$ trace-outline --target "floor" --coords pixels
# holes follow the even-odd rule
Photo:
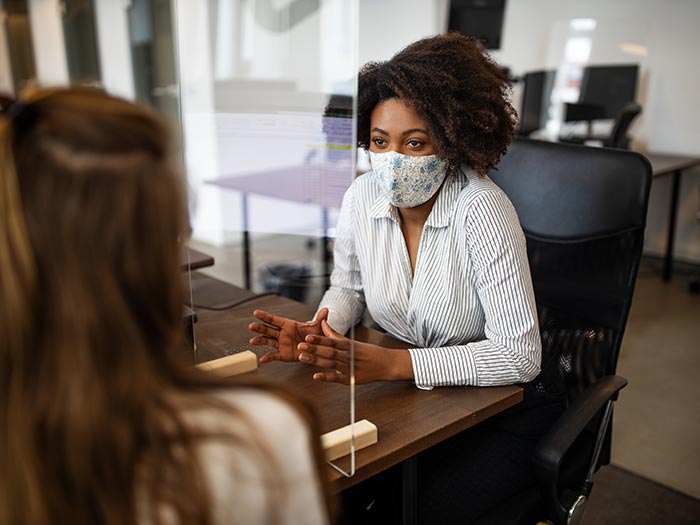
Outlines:
[[[612,462],[618,466],[700,499],[700,411],[697,406],[700,398],[700,297],[687,292],[688,276],[675,275],[671,283],[664,283],[655,272],[643,270],[638,281],[618,364],[618,373],[629,379],[629,384],[622,392],[616,407],[614,417]]]
[[[597,473],[590,499],[586,507],[585,516],[581,525],[618,525],[623,524],[646,525],[671,524],[676,525],[697,525],[700,521],[700,501],[662,485],[638,476],[618,467],[608,465],[604,467]]]
[[[700,296],[688,294],[688,277],[681,273],[675,274],[672,282],[664,284],[652,262],[645,262],[641,269],[618,365],[618,373],[629,379],[629,384],[622,392],[615,409],[612,460],[618,466],[689,495],[700,499],[700,411],[697,406],[700,400]],[[321,271],[321,249],[318,240],[287,236],[283,237],[258,236],[253,238],[253,268],[258,270],[264,265],[287,261],[303,261],[311,270],[313,276],[309,281],[309,290],[305,303],[316,305],[323,290]],[[239,286],[243,283],[240,248],[225,250],[194,242],[192,247],[215,256],[216,265],[205,272]],[[265,290],[264,276],[257,270],[254,276],[254,290]]]

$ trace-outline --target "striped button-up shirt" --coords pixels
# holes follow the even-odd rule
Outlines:
[[[469,169],[446,179],[425,223],[413,272],[401,228],[398,210],[382,195],[372,173],[357,178],[345,194],[337,226],[331,286],[322,299],[320,307],[329,307],[329,324],[341,334],[360,321],[366,306],[372,318],[390,334],[416,347],[409,349],[416,385],[421,388],[445,385],[500,385],[531,381],[540,372],[541,350],[536,310],[524,236],[515,211],[507,196],[488,177],[480,177]]]

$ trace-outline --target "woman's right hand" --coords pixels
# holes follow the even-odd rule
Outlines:
[[[291,362],[298,361],[298,357],[301,352],[297,348],[298,344],[304,342],[307,335],[323,335],[321,324],[322,320],[327,320],[328,314],[328,308],[323,308],[318,312],[314,321],[309,323],[303,323],[290,319],[273,315],[263,310],[254,310],[253,315],[263,323],[251,323],[248,328],[255,333],[263,334],[250,339],[250,343],[254,345],[266,345],[276,349],[262,356],[259,362],[264,363],[276,360]]]

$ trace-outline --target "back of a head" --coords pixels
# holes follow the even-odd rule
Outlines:
[[[278,493],[274,478],[276,466],[267,449],[254,438],[260,430],[232,406],[217,399],[211,392],[231,387],[230,382],[185,366],[176,350],[180,345],[182,295],[179,240],[185,232],[185,208],[177,169],[170,151],[169,133],[152,111],[93,89],[34,90],[16,103],[0,98],[0,385],[0,524],[26,525],[73,524],[186,523],[211,524],[214,514],[198,446],[207,439],[225,440],[244,449],[260,469],[261,479],[268,482],[270,497]],[[241,428],[211,431],[191,425],[185,411],[217,410],[224,419],[234,418]],[[319,434],[308,409],[283,392],[278,392],[306,421]],[[249,387],[276,393],[277,388],[250,383]],[[279,516],[273,504],[269,516]]]
[[[151,111],[91,88],[34,90],[0,116],[0,301],[3,305],[0,322],[0,393],[6,405],[0,409],[0,471],[0,523],[48,523],[57,518],[46,515],[47,508],[55,511],[88,504],[81,485],[97,475],[92,469],[106,461],[133,463],[134,457],[118,457],[121,449],[127,456],[137,450],[133,429],[142,424],[151,391],[168,381],[167,352],[178,342],[181,296],[178,237],[183,233],[183,201],[166,128]],[[76,490],[45,490],[52,481]],[[115,456],[101,459],[101,444]],[[115,471],[113,483],[126,482]]]
[[[51,334],[53,346],[57,335],[51,323],[60,322],[63,333],[69,325],[92,323],[102,333],[112,321],[118,328],[113,336],[133,345],[131,338],[155,339],[142,342],[160,345],[172,342],[158,339],[152,328],[157,325],[162,333],[179,313],[178,237],[184,232],[182,202],[176,171],[170,157],[169,136],[159,119],[147,109],[92,89],[65,89],[31,94],[10,122],[12,152],[27,235],[34,258],[36,276],[40,284],[41,304],[52,310],[43,311],[41,332]],[[124,334],[123,327],[127,319],[140,324],[138,333]]]

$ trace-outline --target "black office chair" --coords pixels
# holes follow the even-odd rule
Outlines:
[[[621,110],[616,117],[614,123],[610,136],[603,143],[607,147],[629,149],[629,138],[627,132],[632,123],[642,112],[642,106],[635,102],[628,102]]]
[[[565,121],[588,121],[588,131],[586,135],[560,136],[559,141],[564,143],[575,144],[583,144],[589,141],[596,142],[605,147],[628,149],[630,141],[627,132],[635,119],[642,113],[642,106],[635,102],[627,102],[616,115],[609,135],[592,135],[592,121],[603,119],[605,107],[598,105],[584,104],[578,103],[574,104],[566,103]]]
[[[569,402],[567,410],[538,444],[534,459],[539,485],[512,497],[482,519],[478,523],[533,523],[549,520],[558,525],[579,522],[592,486],[594,472],[602,465],[609,463],[612,403],[628,381],[614,373],[631,302],[641,254],[651,176],[650,164],[643,156],[630,152],[517,139],[490,176],[508,195],[515,207],[526,235],[543,345],[543,370],[561,374]]]

